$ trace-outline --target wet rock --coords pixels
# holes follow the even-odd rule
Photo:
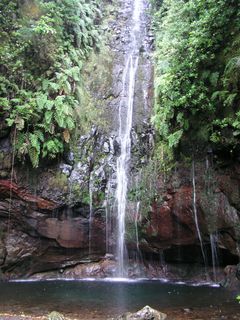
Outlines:
[[[135,313],[128,313],[117,318],[117,320],[165,320],[167,317],[167,315],[148,306],[145,306],[144,308]]]
[[[228,289],[233,290],[239,290],[240,288],[240,282],[238,278],[238,266],[236,265],[227,265],[224,270],[225,274],[225,278],[221,283],[222,286]]]
[[[239,281],[240,281],[240,263],[238,263],[236,272],[236,276]]]
[[[38,251],[41,246],[41,244],[39,240],[31,237],[26,234],[23,233],[16,230],[11,230],[7,235],[5,239],[5,247],[6,253],[5,264],[3,265],[13,265],[18,263],[20,264],[26,259],[33,256],[36,251],[37,253],[37,250],[40,255],[40,251]]]
[[[36,207],[40,209],[47,210],[53,210],[57,208],[58,206],[59,205],[51,201],[33,195],[28,192],[21,187],[14,183],[8,180],[0,180],[0,192],[1,196],[4,196],[9,197],[10,193],[13,198],[16,198],[21,199]]]
[[[6,113],[2,118],[2,114],[1,113],[0,128],[0,139],[7,137],[10,133],[11,129],[7,124],[6,120],[5,122],[6,118]]]
[[[50,239],[55,239],[59,244],[61,246],[65,248],[88,248],[89,244],[89,236],[88,238],[89,230],[89,221],[85,219],[81,218],[66,219],[61,221],[56,218],[48,218],[44,220],[39,221],[36,229],[39,234]],[[92,242],[95,246],[99,247],[104,247],[104,226],[100,219],[94,219],[92,222]]]
[[[165,201],[160,205],[156,203],[152,204],[152,209],[150,215],[150,222],[145,229],[146,235],[147,240],[151,242],[159,242],[159,248],[165,248],[174,244],[177,245],[186,245],[195,244],[198,238],[196,230],[196,226],[193,218],[192,195],[192,189],[189,187],[181,187],[173,194],[166,193],[164,196]],[[202,220],[199,216],[199,224],[202,225],[203,224]],[[178,234],[178,237],[175,235]]]
[[[55,311],[51,312],[49,315],[48,313],[47,320],[63,320],[66,318],[63,316],[64,315],[58,312]]]
[[[90,212],[89,211],[89,205],[87,205],[83,203],[76,203],[71,209],[71,216],[74,217],[80,217],[80,216],[88,219],[89,217]],[[69,208],[66,209],[69,210]]]
[[[72,165],[66,164],[61,164],[60,167],[60,169],[62,173],[67,175],[68,178],[71,174],[72,169],[73,169]]]
[[[104,154],[105,153],[109,153],[110,151],[110,147],[108,143],[106,142],[104,142],[103,149]]]
[[[220,189],[221,190],[226,194],[230,202],[233,206],[239,210],[240,210],[240,178],[238,173],[240,166],[235,166],[231,171],[224,174],[218,176],[218,181]]]
[[[90,262],[86,264],[82,263],[72,268],[70,268],[66,269],[62,275],[65,277],[76,279],[83,278],[101,278],[110,277],[114,276],[114,275],[116,271],[116,262],[111,260],[105,259],[104,260],[97,262]]]
[[[160,240],[164,241],[169,240],[173,238],[173,221],[170,208],[165,204],[159,208],[158,209],[155,203],[152,208],[153,208],[151,215],[151,219],[152,223],[148,226],[147,232],[150,237],[156,237]]]
[[[75,165],[74,164],[75,159],[74,154],[73,152],[67,152],[69,153],[64,153],[63,156],[64,161],[65,159],[66,164],[70,165],[71,166]]]
[[[109,253],[106,253],[104,257],[104,259],[109,260],[114,260],[114,255]]]
[[[2,240],[0,238],[0,265],[2,265],[4,263],[6,255],[6,249],[4,244]]]
[[[0,168],[1,172],[4,171],[10,170],[12,167],[12,156],[11,152],[7,151],[1,151],[0,154]],[[2,178],[3,177],[8,175],[5,173],[1,173]]]

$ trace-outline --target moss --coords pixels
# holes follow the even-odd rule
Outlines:
[[[103,45],[100,50],[100,54],[93,53],[91,57],[85,67],[84,72],[84,77],[85,87],[89,95],[88,97],[91,101],[92,107],[89,102],[89,111],[93,110],[92,111],[91,120],[93,124],[107,130],[110,124],[109,113],[105,111],[108,104],[114,97],[114,93],[112,92],[113,84],[113,80],[112,76],[113,72],[113,57],[107,46]]]
[[[75,161],[79,160],[84,161],[84,159],[80,159],[78,147],[79,141],[79,137],[89,132],[93,126],[101,128],[102,131],[109,131],[111,120],[109,117],[109,113],[106,109],[106,107],[113,97],[111,92],[112,84],[112,57],[106,46],[102,46],[99,53],[93,53],[85,64],[83,72],[83,84],[77,88],[78,98],[81,103],[81,107],[76,109],[82,122],[77,127],[74,134],[71,138],[70,145],[71,143],[71,149],[75,155]],[[93,148],[93,141],[91,140],[87,142],[89,144],[88,149]]]
[[[76,182],[74,182],[71,186],[71,191],[70,196],[68,200],[70,205],[76,202],[81,202],[89,205],[90,201],[89,191],[87,187],[85,186],[83,186]]]
[[[133,221],[132,223],[129,222],[126,226],[126,238],[127,242],[135,242],[137,240],[136,237],[136,228]]]
[[[94,204],[99,206],[100,205],[101,205],[105,198],[105,192],[104,192],[100,190],[94,194],[93,199]]]
[[[3,152],[0,152],[0,169],[11,169],[12,165],[12,154]]]
[[[68,179],[66,174],[57,172],[55,176],[51,177],[48,181],[49,186],[53,188],[57,188],[62,190],[66,192],[68,189]]]

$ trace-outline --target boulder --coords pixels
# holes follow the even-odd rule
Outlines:
[[[117,320],[165,320],[167,317],[167,315],[150,307],[151,306],[145,306],[144,308],[140,310],[135,313],[127,313],[117,318]]]
[[[224,271],[225,275],[225,279],[220,283],[221,285],[222,286],[230,290],[234,290],[239,291],[240,289],[240,282],[238,278],[238,265],[229,265],[225,267]]]
[[[58,312],[54,311],[52,312],[49,314],[48,313],[47,319],[50,320],[63,320],[65,319],[64,315]]]

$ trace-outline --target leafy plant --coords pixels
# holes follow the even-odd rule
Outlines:
[[[191,142],[195,149],[200,139],[206,143],[221,144],[224,140],[224,146],[240,146],[238,137],[239,133],[239,89],[240,53],[239,49],[240,9],[238,1],[234,0],[223,0],[219,1],[209,0],[205,1],[199,0],[166,0],[162,1],[152,0],[155,12],[154,25],[156,36],[156,46],[155,59],[156,63],[155,74],[155,112],[153,118],[160,140],[169,150],[174,150],[185,142]]]
[[[0,19],[0,37],[1,41],[0,48],[0,105],[6,116],[7,124],[16,131],[16,153],[21,160],[30,159],[34,167],[38,166],[41,159],[46,157],[52,159],[64,150],[65,145],[69,143],[77,124],[81,127],[81,113],[79,109],[81,105],[77,88],[84,87],[81,74],[83,65],[93,49],[97,47],[100,39],[98,24],[101,14],[98,1],[76,0],[52,0],[48,1],[42,0],[30,0],[27,5],[16,0],[9,1],[3,0],[0,5],[0,12],[4,13]]]

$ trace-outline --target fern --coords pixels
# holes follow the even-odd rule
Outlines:
[[[240,143],[233,136],[238,136],[238,130],[235,126],[239,119],[237,112],[239,108],[240,61],[239,50],[239,40],[234,46],[234,39],[239,39],[239,8],[237,0],[228,1],[224,0],[217,3],[213,0],[207,1],[207,5],[201,0],[180,1],[176,0],[163,0],[159,8],[159,1],[152,0],[155,4],[155,11],[154,28],[156,33],[155,72],[155,101],[153,121],[157,130],[160,143],[171,149],[175,148],[182,142],[181,146],[184,151],[184,143],[192,143],[207,144],[210,136],[212,142],[222,141],[224,149],[228,142],[230,146],[234,145],[239,147]],[[219,124],[214,123],[214,119],[220,119]],[[204,130],[208,131],[203,134]]]
[[[28,153],[32,164],[34,168],[38,167],[39,163],[39,152],[34,148],[28,146]]]
[[[78,97],[76,87],[83,86],[81,82],[81,69],[99,39],[99,29],[96,23],[100,16],[100,11],[95,1],[82,0],[46,1],[34,1],[33,10],[31,5],[26,5],[24,1],[20,1],[18,6],[14,6],[12,1],[2,0],[0,4],[0,12],[5,12],[4,16],[0,18],[0,27],[3,31],[3,41],[0,45],[0,92],[0,113],[5,116],[5,111],[7,114],[6,123],[17,130],[16,152],[21,161],[29,158],[33,166],[37,167],[42,157],[55,158],[58,153],[63,153],[64,145],[69,142],[72,133],[80,119],[85,120],[84,115],[80,117],[76,111],[77,108],[83,110],[84,106],[79,107]],[[23,15],[27,12],[27,16]]]
[[[40,152],[40,141],[38,140],[38,136],[34,133],[35,134],[31,133],[28,136],[31,148],[32,148],[36,149],[39,154]]]
[[[54,113],[51,111],[46,111],[44,117],[46,118],[44,119],[46,124],[49,125],[51,125],[49,124],[53,121],[52,120]]]
[[[45,142],[44,141],[43,148],[43,157],[49,156],[50,158],[54,159],[58,153],[62,153],[63,151],[63,143],[57,139],[56,138],[49,140]]]
[[[39,130],[35,130],[34,133],[38,140],[42,142],[44,142],[45,138],[44,133],[43,132]]]
[[[43,109],[47,101],[48,97],[47,95],[43,94],[40,95],[36,97],[36,101],[37,105],[40,110],[44,110]]]

